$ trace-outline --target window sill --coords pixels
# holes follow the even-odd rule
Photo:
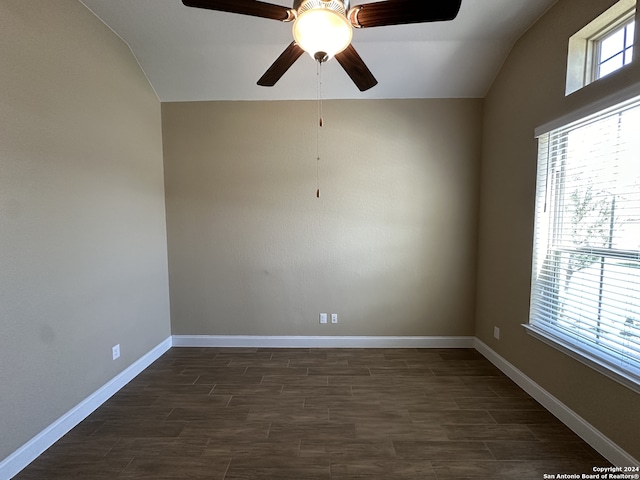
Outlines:
[[[640,394],[640,383],[630,375],[618,369],[602,360],[597,358],[567,342],[547,331],[535,325],[527,324],[522,324],[528,334],[557,350],[571,357],[581,363],[595,370],[603,375]]]

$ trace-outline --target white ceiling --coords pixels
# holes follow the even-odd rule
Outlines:
[[[162,101],[316,99],[316,62],[305,53],[274,87],[260,87],[255,83],[292,40],[291,24],[255,17],[185,7],[180,0],[80,0],[129,45]],[[341,99],[401,98],[483,98],[514,43],[556,0],[463,0],[460,12],[455,21],[382,27],[355,30],[352,43],[378,81],[378,85],[365,92],[360,92],[334,59],[322,66],[322,94],[324,98]],[[289,7],[292,3],[275,0],[271,2]],[[351,6],[368,2],[353,0]]]

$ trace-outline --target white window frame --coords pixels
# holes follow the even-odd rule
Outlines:
[[[636,0],[620,0],[615,4],[569,38],[568,45],[566,82],[565,95],[569,95],[592,83],[608,76],[598,77],[599,55],[598,43],[632,19],[636,22],[635,35],[637,39],[640,35],[637,28],[636,11]],[[637,55],[634,38],[634,49],[633,56]],[[630,63],[634,62],[633,58]]]
[[[523,325],[529,334],[635,391],[640,393],[640,354],[630,365],[621,366],[618,358],[607,353],[607,346],[595,347],[582,339],[572,338],[571,332],[555,327],[549,317],[540,320],[540,303],[539,298],[541,290],[538,277],[543,256],[539,244],[539,238],[552,238],[553,222],[563,220],[557,217],[551,223],[543,205],[545,201],[553,202],[549,197],[551,181],[545,171],[551,150],[546,147],[539,152],[538,175],[536,205],[536,221],[531,294],[532,298],[529,323]],[[640,85],[634,85],[596,103],[536,129],[536,137],[540,138],[554,130],[563,128],[587,118],[597,120],[599,115],[606,114],[620,105],[635,102],[640,103]],[[615,257],[621,255],[635,262],[640,262],[640,246],[638,250],[628,251],[598,249],[592,250],[592,254]],[[545,255],[556,246],[550,241],[548,246],[544,247]]]
[[[606,26],[605,28],[589,39],[589,48],[592,58],[591,62],[593,67],[589,75],[589,80],[587,84],[609,75],[600,75],[600,67],[607,61],[601,58],[601,48],[604,41],[624,28],[625,30],[625,41],[626,39],[626,30],[630,24],[635,23],[635,7],[621,15],[612,23]],[[634,39],[631,39],[631,47],[626,47],[626,41],[623,49],[615,54],[623,54],[623,58],[626,58],[627,50],[634,49]],[[628,63],[623,60],[623,66],[616,69],[609,73],[612,73],[620,69],[632,62],[634,53],[631,53],[632,57]]]

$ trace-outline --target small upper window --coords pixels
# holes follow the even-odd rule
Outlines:
[[[596,66],[595,79],[601,78],[616,70],[617,70],[630,63],[633,57],[633,48],[635,28],[635,15],[630,18],[625,18],[620,26],[616,25],[613,29],[609,31],[601,38],[594,40],[595,47],[594,52],[597,57],[594,63]]]
[[[567,71],[566,96],[599,79],[631,63],[633,59],[635,34],[636,0],[619,0],[618,2],[575,34],[569,40]]]

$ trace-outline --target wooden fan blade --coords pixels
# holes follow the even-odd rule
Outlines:
[[[353,46],[349,45],[345,50],[335,55],[336,59],[352,80],[356,85],[360,91],[365,91],[373,87],[378,83],[370,71]]]
[[[305,51],[294,41],[289,45],[269,68],[262,77],[258,80],[257,84],[261,86],[274,86],[277,82],[288,70],[302,54]]]
[[[292,11],[286,7],[253,0],[182,0],[185,6],[234,13],[254,16],[271,19],[285,21],[290,21],[294,19]]]
[[[460,9],[462,0],[440,0],[436,2],[421,0],[386,0],[358,5],[349,10],[348,17],[354,27],[359,28],[393,25],[453,20],[457,15]]]

